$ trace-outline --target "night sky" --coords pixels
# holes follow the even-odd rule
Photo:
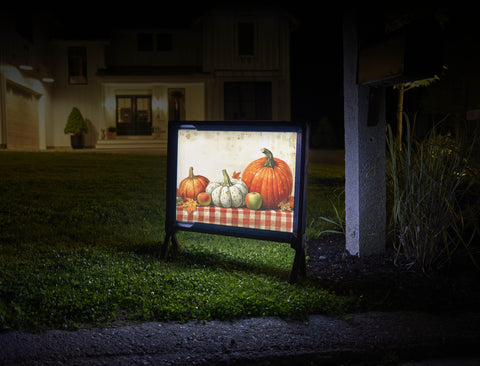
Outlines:
[[[291,44],[291,60],[292,66],[291,70],[292,86],[292,119],[305,120],[309,121],[313,124],[325,116],[334,123],[343,125],[343,76],[342,41],[342,20],[340,12],[324,11],[310,11],[304,9],[294,13],[300,23],[297,30],[292,33]]]

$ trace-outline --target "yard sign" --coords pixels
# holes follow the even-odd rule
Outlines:
[[[267,122],[249,121],[235,122],[213,121],[170,121],[169,126],[168,143],[166,234],[161,256],[166,257],[170,243],[178,245],[175,234],[179,230],[243,237],[290,243],[295,252],[291,281],[295,281],[299,271],[305,273],[305,210],[308,137],[307,124],[291,122]]]

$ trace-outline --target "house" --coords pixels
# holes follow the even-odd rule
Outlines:
[[[145,23],[136,27],[120,22],[108,28],[108,32],[77,38],[57,31],[58,20],[49,12],[35,12],[30,15],[20,12],[2,12],[0,21],[0,147],[11,149],[33,149],[68,148],[71,140],[63,131],[68,115],[74,106],[80,110],[89,127],[85,146],[102,148],[133,144],[165,149],[169,120],[290,120],[290,32],[295,23],[294,19],[280,9],[267,8],[216,7],[205,11],[186,27],[164,27],[161,22]],[[116,129],[116,140],[109,140],[107,131],[111,126]]]

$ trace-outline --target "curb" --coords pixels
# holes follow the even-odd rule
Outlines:
[[[348,320],[319,315],[313,315],[304,320],[287,320],[274,317],[241,319],[233,321],[190,321],[186,323],[172,322],[151,322],[119,327],[84,329],[73,331],[53,330],[39,333],[11,332],[0,334],[0,365],[7,365],[135,365],[139,364],[168,365],[336,365],[344,364],[383,365],[422,359],[471,355],[478,356],[480,341],[480,313],[470,313],[450,315],[403,312],[384,313],[380,312],[353,314]]]

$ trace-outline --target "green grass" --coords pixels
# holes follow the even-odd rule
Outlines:
[[[166,158],[160,156],[87,153],[29,152],[3,151],[0,157],[0,329],[26,329],[69,328],[150,320],[229,319],[250,316],[272,315],[298,318],[313,313],[342,314],[349,299],[336,296],[307,281],[301,281],[294,285],[288,284],[294,253],[288,244],[186,232],[178,232],[179,252],[165,262],[159,256],[164,237],[166,166]],[[343,166],[310,165],[307,207],[307,238],[313,238],[328,227],[322,216],[335,217],[331,201],[336,205],[344,204],[333,188],[322,181],[343,177]]]

